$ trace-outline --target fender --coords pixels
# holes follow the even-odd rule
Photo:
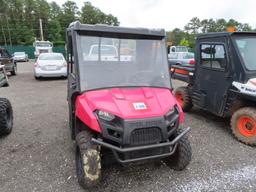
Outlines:
[[[95,131],[99,133],[101,132],[101,129],[99,125],[96,117],[93,113],[91,109],[85,99],[83,99],[82,100],[81,95],[76,98],[76,112],[75,110],[76,117],[77,117],[86,125]]]
[[[256,78],[252,79],[248,80],[249,81],[245,84],[238,82],[233,82],[232,85],[238,89],[241,93],[252,96],[256,97]]]

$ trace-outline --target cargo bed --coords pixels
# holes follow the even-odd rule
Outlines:
[[[189,65],[185,66],[177,65],[172,65],[170,70],[171,76],[171,78],[175,79],[189,83],[190,83],[192,78],[194,74],[194,70],[195,70],[194,66]]]

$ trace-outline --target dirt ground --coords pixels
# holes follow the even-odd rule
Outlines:
[[[0,96],[9,98],[12,103],[15,117],[13,131],[9,136],[0,138],[0,192],[16,192],[45,191],[63,192],[84,191],[79,185],[75,173],[74,150],[74,145],[70,138],[68,126],[67,95],[66,87],[68,82],[64,79],[59,79],[35,80],[33,74],[33,62],[26,63],[18,63],[18,75],[10,78],[10,87],[0,89]],[[193,151],[193,155],[191,163],[186,170],[179,172],[170,169],[162,163],[149,163],[138,165],[134,165],[124,166],[114,165],[103,170],[103,179],[101,183],[94,191],[100,191],[115,192],[122,191],[126,192],[131,191],[148,191],[165,192],[170,191],[183,192],[190,191],[194,192],[203,191],[256,191],[256,153],[255,148],[247,146],[238,142],[232,135],[229,126],[229,120],[220,118],[205,112],[194,108],[190,113],[186,113],[184,126],[190,126],[192,130],[189,135]],[[174,81],[172,85],[176,86],[181,83]]]

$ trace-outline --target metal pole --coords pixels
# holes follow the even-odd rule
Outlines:
[[[42,24],[42,19],[39,19],[40,29],[41,36],[41,40],[44,41],[43,31]]]
[[[9,22],[7,16],[5,15],[7,23],[8,32],[9,36],[10,46],[12,46],[11,34],[10,33]]]
[[[1,28],[2,28],[2,32],[4,37],[5,45],[6,46],[7,46],[6,37],[3,29],[3,25]]]

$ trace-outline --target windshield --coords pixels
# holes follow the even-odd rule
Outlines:
[[[15,52],[14,55],[18,56],[23,55],[25,55],[25,52]]]
[[[169,59],[193,59],[194,57],[194,53],[190,52],[172,52],[168,55]]]
[[[190,59],[194,58],[194,53],[190,52],[186,53],[185,53],[183,58],[186,59]]]
[[[40,42],[41,43],[38,42],[34,45],[37,47],[52,47],[52,44],[50,43],[44,42],[46,43]]]
[[[188,52],[187,47],[177,46],[176,48],[176,52],[187,52],[187,50]]]
[[[244,63],[247,70],[256,70],[256,54],[255,56],[256,48],[256,37],[240,37],[235,39],[236,44],[239,50],[239,51]]]
[[[40,54],[38,59],[41,60],[62,60],[65,58],[60,54]]]
[[[167,59],[165,44],[165,40],[133,39],[103,38],[102,37],[86,36],[78,36],[78,41],[79,43],[78,48],[79,60],[80,81],[81,89],[82,91],[110,87],[130,87],[137,86],[141,87],[146,86],[171,88]]]

